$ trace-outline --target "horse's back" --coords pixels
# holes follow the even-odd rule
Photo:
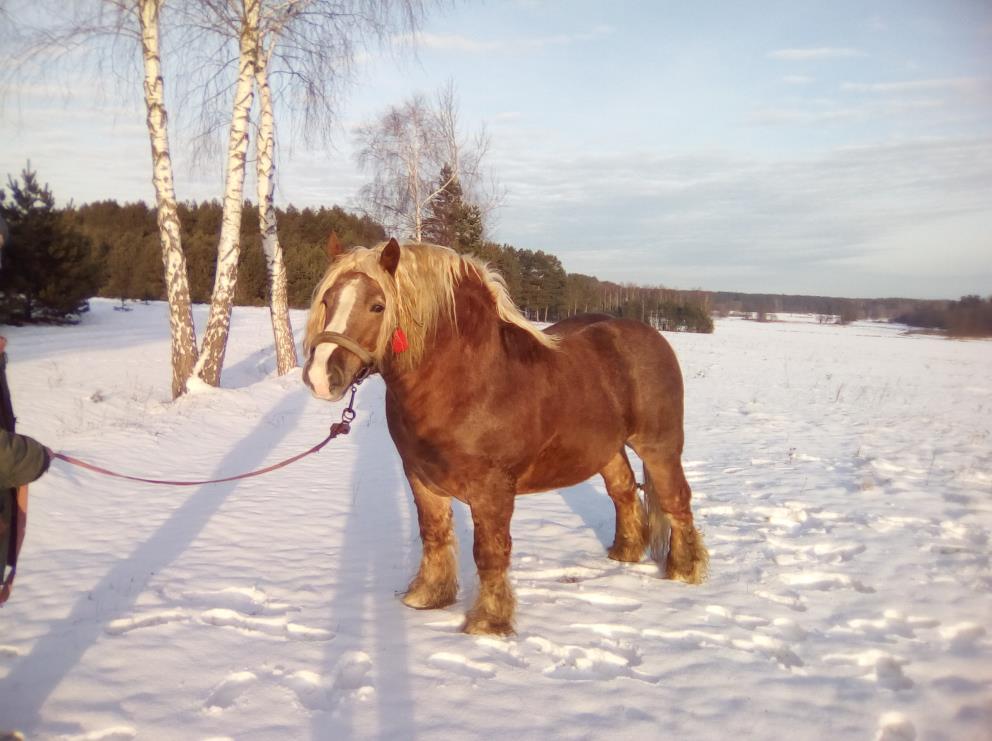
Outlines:
[[[561,336],[561,351],[572,358],[573,372],[600,375],[600,383],[607,387],[627,419],[630,435],[656,436],[677,427],[679,444],[681,440],[683,413],[683,379],[675,352],[659,331],[640,321],[607,317],[594,319],[567,326]]]
[[[596,313],[587,313],[585,314],[578,314],[559,321],[543,330],[545,333],[561,337],[583,329],[592,324],[607,321],[611,321],[616,318],[608,314]]]

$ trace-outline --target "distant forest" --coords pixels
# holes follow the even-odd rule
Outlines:
[[[603,312],[642,319],[664,330],[712,332],[713,324],[705,293],[616,284],[580,274],[567,274],[556,255],[480,240],[466,251],[492,264],[503,276],[514,301],[533,320],[550,322],[581,312]],[[102,266],[98,295],[117,299],[157,300],[165,297],[156,212],[142,202],[119,204],[113,200],[62,209],[59,215],[68,229],[86,237],[96,262]],[[387,238],[384,229],[368,217],[354,215],[338,207],[297,209],[292,206],[278,210],[279,237],[285,253],[291,306],[299,309],[309,306],[312,292],[327,267],[325,242],[333,230],[345,247],[374,244]],[[191,295],[195,302],[209,302],[213,286],[217,241],[223,209],[218,201],[180,204],[183,248],[186,254]],[[235,302],[240,305],[266,305],[268,301],[265,266],[260,244],[257,210],[246,204],[242,224],[242,246]]]
[[[556,255],[477,239],[464,250],[490,263],[503,275],[514,301],[532,320],[552,322],[577,313],[600,312],[643,320],[658,328],[671,331],[713,332],[713,316],[737,315],[761,321],[774,320],[781,313],[817,314],[824,322],[845,323],[860,319],[890,319],[956,336],[987,336],[992,334],[992,300],[969,295],[958,301],[932,301],[896,298],[866,299],[683,290],[604,281],[592,276],[566,272]],[[59,232],[62,245],[50,257],[58,262],[85,262],[87,267],[74,278],[78,285],[86,284],[91,295],[127,300],[160,300],[165,297],[156,211],[142,202],[121,204],[110,200],[56,210],[49,200],[47,232]],[[325,242],[333,231],[346,247],[373,244],[386,239],[385,229],[370,218],[350,213],[339,207],[298,209],[291,206],[278,211],[279,237],[284,249],[292,307],[307,308],[314,288],[326,268]],[[217,243],[223,209],[218,201],[180,204],[183,248],[186,254],[191,294],[194,302],[209,303],[213,287]],[[235,303],[260,306],[268,303],[265,265],[260,244],[257,210],[246,203],[242,223],[242,246]],[[0,300],[0,322],[46,321],[44,312],[20,307],[5,310]],[[25,287],[0,285],[0,299],[25,296]],[[54,296],[68,294],[65,285],[46,291]],[[27,251],[29,245],[11,243],[14,250]],[[14,282],[9,270],[0,282]],[[45,241],[39,236],[21,242]]]

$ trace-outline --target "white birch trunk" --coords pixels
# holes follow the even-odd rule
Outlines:
[[[193,372],[197,359],[197,348],[188,283],[186,260],[183,252],[168,137],[166,108],[164,102],[164,84],[161,72],[158,20],[161,0],[139,0],[139,7],[144,73],[144,91],[147,125],[150,139],[153,169],[153,183],[156,196],[157,216],[162,252],[166,293],[170,312],[172,383],[172,397],[176,398],[186,392],[187,382]]]
[[[270,313],[275,345],[278,375],[285,375],[298,366],[297,353],[289,314],[287,278],[282,248],[278,237],[276,213],[274,205],[275,169],[274,151],[275,147],[274,126],[271,92],[268,81],[268,55],[259,47],[259,60],[256,66],[255,77],[260,102],[258,138],[256,143],[257,157],[257,188],[260,230],[269,281]]]
[[[200,380],[212,386],[219,386],[230,326],[230,321],[237,279],[246,159],[249,140],[249,122],[258,45],[259,0],[245,0],[239,48],[239,73],[235,93],[228,147],[226,181],[221,232],[218,245],[217,267],[209,317],[195,373]]]

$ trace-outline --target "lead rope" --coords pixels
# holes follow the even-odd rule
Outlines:
[[[340,421],[331,425],[328,435],[320,442],[304,452],[267,467],[242,474],[214,479],[190,481],[145,478],[116,472],[81,460],[63,453],[54,453],[53,457],[74,466],[86,469],[106,476],[149,484],[171,486],[197,486],[234,481],[259,476],[287,466],[305,457],[318,452],[336,437],[348,434],[352,423],[357,415],[353,408],[358,386],[365,377],[356,381],[351,388],[351,396],[347,406],[342,412]]]

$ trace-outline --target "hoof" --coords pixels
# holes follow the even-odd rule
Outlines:
[[[432,587],[424,584],[419,584],[415,582],[402,597],[402,602],[407,606],[417,610],[438,609],[446,607],[454,603],[457,597],[457,584]]]
[[[670,566],[666,569],[665,579],[680,581],[689,584],[700,584],[706,581],[708,574],[708,569],[707,564],[698,562],[687,569],[677,569]]]
[[[608,557],[613,560],[624,562],[636,563],[640,561],[644,552],[644,546],[640,543],[633,543],[629,542],[615,542],[608,551]]]
[[[665,572],[666,578],[680,581],[690,584],[699,584],[705,581],[708,575],[709,556],[701,535],[697,529],[693,528],[683,532],[679,532],[677,539],[674,529],[672,545],[668,555]]]
[[[463,633],[474,635],[489,635],[508,636],[516,633],[510,621],[489,616],[476,616],[470,615],[466,617],[466,621],[462,628]]]

